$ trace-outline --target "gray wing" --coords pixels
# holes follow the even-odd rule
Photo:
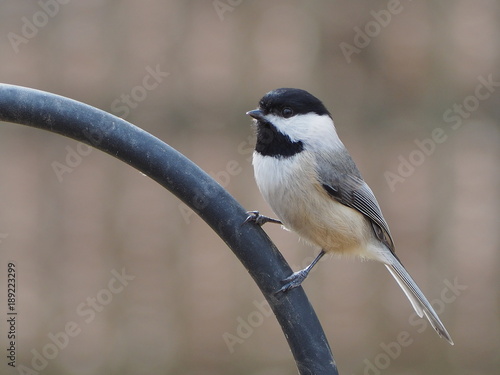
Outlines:
[[[383,216],[378,203],[371,189],[362,178],[354,162],[345,150],[346,155],[339,155],[335,160],[335,165],[324,160],[318,162],[318,171],[322,185],[325,190],[332,198],[345,205],[358,211],[367,217],[370,221],[377,238],[387,246],[389,250],[394,253],[394,243],[388,225]]]

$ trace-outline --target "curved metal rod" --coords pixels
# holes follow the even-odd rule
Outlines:
[[[50,93],[13,85],[0,84],[0,120],[35,127],[63,135],[87,144],[118,158],[151,178],[173,193],[197,213],[224,241],[243,264],[255,281],[269,303],[284,333],[297,364],[300,374],[339,374],[323,330],[301,286],[285,294],[275,295],[275,291],[281,287],[281,281],[292,273],[290,267],[262,229],[254,224],[242,225],[247,215],[245,209],[225,190],[208,175],[183,155],[147,132],[109,113],[73,100]]]

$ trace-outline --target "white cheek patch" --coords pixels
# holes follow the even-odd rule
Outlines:
[[[271,114],[265,116],[265,119],[276,127],[279,132],[286,135],[294,142],[301,141],[314,147],[325,148],[336,148],[343,146],[338,136],[332,119],[327,115],[318,115],[314,113],[309,113],[304,115],[300,114],[289,118],[285,118]]]

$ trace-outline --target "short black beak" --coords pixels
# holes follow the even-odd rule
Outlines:
[[[257,109],[253,110],[246,112],[246,114],[257,120],[262,120],[264,119],[264,115],[261,110]]]

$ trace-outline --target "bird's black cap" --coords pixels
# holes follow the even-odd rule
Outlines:
[[[331,117],[329,112],[320,100],[305,90],[292,88],[279,88],[269,92],[259,101],[259,108],[263,113],[264,115],[272,113],[279,116],[282,116],[282,110],[287,107],[291,109],[294,114],[302,114],[315,113],[319,115],[327,115]]]

